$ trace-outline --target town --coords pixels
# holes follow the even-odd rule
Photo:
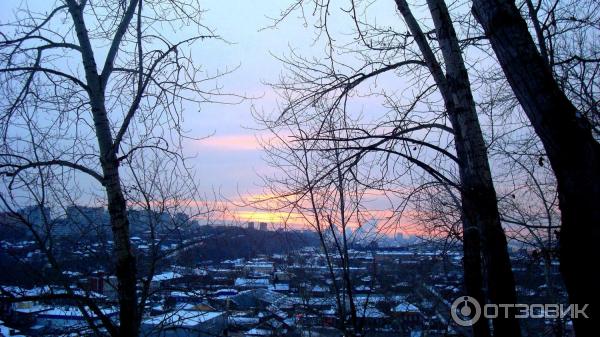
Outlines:
[[[375,241],[352,244],[348,250],[348,264],[335,257],[328,258],[313,231],[273,230],[265,223],[247,223],[242,226],[201,225],[182,214],[169,215],[136,211],[130,213],[133,248],[141,263],[138,293],[144,301],[141,335],[150,336],[341,336],[354,315],[356,325],[363,336],[470,336],[469,330],[454,323],[450,317],[450,304],[464,293],[461,268],[462,256],[460,245],[413,240],[402,245],[381,245]],[[108,223],[107,211],[100,207],[73,206],[67,209],[65,217],[51,220],[48,226],[49,210],[34,207],[22,210],[23,218],[40,233],[47,227],[46,238],[34,237],[18,229],[14,215],[3,213],[0,217],[3,228],[14,228],[3,232],[0,245],[1,277],[0,288],[2,335],[46,336],[95,335],[104,328],[94,331],[95,322],[104,318],[118,320],[118,294],[117,279],[110,267],[107,251],[112,249],[113,242],[98,240]],[[558,268],[554,263],[550,269],[530,252],[514,249],[512,253],[513,270],[519,282],[519,296],[523,303],[543,303],[558,296],[564,300],[565,294],[557,284]],[[555,327],[555,322],[544,320],[530,320],[523,328],[532,332]],[[48,242],[58,238],[48,252],[41,248],[39,239]],[[81,306],[86,300],[95,307]]]

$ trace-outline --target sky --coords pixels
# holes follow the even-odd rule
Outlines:
[[[324,57],[325,51],[323,45],[315,42],[317,31],[310,22],[306,23],[297,11],[273,27],[273,18],[278,18],[292,1],[220,1],[213,0],[202,2],[207,10],[205,23],[231,44],[209,43],[198,48],[198,60],[209,69],[230,69],[237,66],[237,70],[219,81],[225,92],[232,92],[255,98],[236,105],[209,104],[202,107],[199,113],[194,111],[187,114],[186,125],[194,136],[213,135],[205,140],[192,142],[184,148],[195,157],[191,161],[200,178],[199,183],[203,190],[215,189],[226,199],[234,201],[258,196],[264,193],[259,176],[272,173],[273,169],[269,168],[263,160],[263,152],[257,140],[267,134],[255,129],[261,128],[253,119],[251,109],[277,114],[277,96],[267,83],[276,82],[284,70],[281,63],[275,58],[285,56],[292,50],[306,57]],[[267,213],[246,208],[235,211],[239,219],[276,223],[278,219],[284,218],[287,214]],[[331,15],[329,24],[334,34],[354,28],[346,13],[338,13],[342,15]],[[393,1],[383,2],[382,10],[377,12],[379,21],[388,20],[398,23]],[[345,1],[333,1],[333,9],[339,11]],[[360,104],[370,103],[365,101]]]
[[[188,136],[203,139],[185,142],[184,152],[191,157],[188,164],[193,166],[199,178],[200,187],[207,190],[216,189],[225,196],[233,198],[239,194],[257,194],[261,192],[257,184],[257,172],[266,172],[266,166],[261,158],[262,152],[256,138],[261,133],[256,131],[257,126],[251,114],[252,109],[272,112],[276,107],[276,96],[266,83],[277,80],[281,70],[275,55],[281,56],[291,48],[299,48],[310,53],[314,32],[312,28],[304,26],[302,21],[293,16],[276,27],[267,29],[286,7],[287,1],[227,1],[209,0],[199,2],[206,12],[202,22],[225,41],[205,40],[195,44],[192,50],[194,63],[209,74],[235,69],[231,74],[218,79],[218,84],[223,87],[223,92],[236,94],[251,98],[234,105],[202,104],[199,112],[196,107],[186,106],[183,126]],[[41,0],[1,0],[0,23],[14,20],[14,9],[26,6],[36,11],[45,11],[52,2]]]
[[[200,53],[196,57],[209,71],[237,68],[234,72],[218,80],[224,92],[239,94],[251,98],[234,105],[207,104],[201,107],[201,111],[187,111],[185,124],[191,135],[198,137],[211,136],[203,140],[187,142],[183,149],[193,157],[189,162],[194,168],[199,178],[199,185],[203,191],[214,190],[223,198],[237,203],[241,199],[252,198],[263,193],[259,176],[273,172],[263,160],[263,153],[258,140],[265,135],[252,117],[252,109],[269,113],[277,112],[277,96],[268,84],[277,81],[283,69],[275,56],[282,56],[292,48],[308,55],[317,55],[322,51],[314,45],[314,29],[309,26],[305,27],[303,21],[295,15],[271,28],[274,18],[278,18],[287,5],[288,1],[210,1],[201,2],[207,10],[205,20],[207,25],[228,42],[212,41],[195,49]],[[237,217],[242,220],[277,222],[283,215],[256,211],[246,208],[235,211]]]
[[[202,104],[198,107],[189,105],[184,106],[182,127],[194,139],[185,140],[183,150],[189,158],[187,165],[193,169],[197,179],[196,183],[203,194],[215,193],[217,198],[229,206],[238,220],[276,222],[286,214],[263,212],[236,205],[244,200],[254,200],[265,193],[261,183],[261,176],[275,173],[263,159],[264,153],[257,141],[268,134],[259,130],[260,126],[253,118],[253,110],[275,115],[278,110],[278,96],[268,84],[276,82],[285,70],[277,58],[289,55],[291,50],[304,57],[324,58],[326,53],[322,42],[314,42],[318,32],[311,21],[311,8],[305,8],[307,23],[297,10],[273,27],[274,18],[279,18],[287,7],[296,0],[199,0],[205,12],[201,22],[224,40],[209,39],[198,41],[191,50],[193,62],[210,76],[218,72],[234,71],[218,79],[215,84],[223,88],[223,92],[249,97],[236,104]],[[392,0],[368,2],[369,23],[376,22],[379,27],[396,27],[403,24]],[[351,40],[355,35],[346,34],[353,29],[353,21],[342,10],[347,8],[348,0],[332,0],[332,14],[328,18],[328,26],[336,38]],[[361,88],[364,92],[385,91],[395,97],[403,98],[403,91],[417,90],[394,74],[385,74]],[[0,0],[0,22],[12,21],[14,17],[13,10],[26,4],[32,9],[40,11],[56,2],[52,0]],[[382,104],[371,100],[372,96],[353,97],[351,109],[369,119],[369,114],[381,117]],[[472,51],[465,54],[467,66],[486,68],[491,59],[487,54]],[[426,4],[410,4],[418,20],[427,16]],[[167,34],[174,34],[174,40],[181,40],[180,35],[191,35],[184,28]],[[425,31],[429,20],[419,20]],[[431,109],[416,112],[431,113]],[[474,88],[482,84],[474,81]],[[494,69],[494,62],[488,69]]]
[[[198,57],[200,62],[209,69],[228,69],[239,67],[233,73],[219,80],[226,92],[241,94],[255,99],[246,100],[236,105],[225,105],[211,104],[203,106],[200,113],[192,112],[187,114],[186,125],[195,136],[213,135],[207,139],[193,143],[186,149],[192,153],[197,150],[197,158],[192,161],[202,179],[201,185],[220,188],[225,195],[260,193],[255,174],[266,172],[267,168],[261,158],[262,152],[256,139],[262,135],[256,128],[260,127],[253,119],[251,111],[255,109],[269,113],[277,110],[277,97],[268,84],[277,81],[282,69],[281,65],[274,56],[282,56],[292,48],[299,50],[306,55],[318,55],[323,52],[313,45],[314,30],[311,26],[305,27],[304,22],[294,15],[282,22],[276,28],[268,28],[289,2],[285,1],[218,1],[212,0],[202,2],[207,10],[205,21],[209,27],[214,28],[216,33],[231,43],[227,44],[221,42],[211,43],[198,49],[201,53]]]
[[[273,173],[263,160],[263,152],[257,140],[266,135],[252,117],[252,109],[269,113],[277,113],[277,95],[268,84],[276,82],[284,70],[281,63],[276,58],[289,54],[292,49],[304,56],[317,58],[326,55],[323,46],[315,43],[316,29],[301,18],[299,13],[294,13],[273,27],[273,18],[278,18],[291,1],[202,1],[206,10],[205,23],[230,44],[215,42],[197,47],[199,61],[209,69],[228,69],[239,67],[233,73],[219,80],[225,91],[256,98],[246,100],[236,105],[207,104],[201,107],[201,111],[188,111],[185,125],[195,137],[211,136],[204,140],[189,142],[184,149],[195,158],[190,161],[200,178],[199,183],[203,190],[214,189],[227,199],[251,198],[264,192],[258,176]],[[273,222],[281,215],[258,212],[246,208],[236,214],[243,219]],[[346,23],[340,20],[346,16],[339,15],[332,19],[329,25],[343,29]]]
[[[254,198],[264,192],[260,184],[260,175],[271,174],[271,170],[263,160],[263,152],[257,140],[266,134],[258,130],[259,126],[252,117],[252,109],[269,113],[277,113],[277,96],[267,83],[276,82],[283,71],[282,64],[275,58],[284,56],[293,50],[304,56],[320,58],[326,54],[323,45],[315,42],[317,30],[296,11],[273,27],[274,18],[278,18],[292,1],[270,1],[266,0],[246,1],[239,0],[233,1],[206,0],[200,2],[206,11],[202,22],[226,41],[212,40],[203,40],[193,46],[192,55],[195,65],[200,65],[208,74],[235,69],[232,73],[218,79],[218,85],[223,86],[223,92],[250,97],[237,104],[202,104],[199,109],[189,106],[185,108],[183,126],[188,136],[202,139],[184,141],[184,152],[190,157],[188,164],[195,171],[199,188],[207,193],[215,191],[221,199],[234,201],[246,198]],[[237,210],[237,216],[241,219],[274,222],[281,215],[258,212],[247,208]],[[31,9],[39,10],[48,3],[41,0],[2,0],[2,8],[15,9],[26,2]],[[393,2],[384,2],[383,10],[377,11],[378,20],[398,20]],[[341,20],[348,19],[347,15],[332,15],[329,24],[334,29],[346,30],[351,28],[352,22]],[[0,18],[3,23],[14,18],[12,10],[1,10]],[[338,12],[345,1],[334,2],[333,8]],[[307,12],[309,21],[311,12]]]
[[[257,141],[261,134],[255,129],[260,126],[252,119],[252,108],[272,112],[277,108],[276,95],[266,83],[276,81],[281,72],[281,68],[274,56],[287,52],[290,47],[308,50],[312,41],[312,29],[302,27],[301,22],[284,22],[275,29],[261,29],[271,25],[273,21],[267,17],[278,17],[286,2],[262,1],[202,1],[207,10],[205,21],[220,36],[229,42],[212,41],[196,49],[201,53],[196,57],[209,71],[237,68],[234,72],[218,80],[225,92],[238,94],[252,98],[235,105],[204,104],[199,111],[187,111],[185,125],[192,135],[198,137],[211,136],[206,139],[186,143],[186,150],[191,154],[196,154],[196,158],[191,160],[200,177],[202,186],[219,188],[226,196],[232,196],[238,193],[260,193],[256,177],[257,172],[265,172],[266,166],[261,158],[262,152]]]

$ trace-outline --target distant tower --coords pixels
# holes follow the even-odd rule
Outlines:
[[[253,229],[255,228],[254,223],[255,222],[248,222],[247,227],[249,229]]]
[[[261,222],[260,225],[260,230],[263,231],[267,231],[267,223],[265,222]]]

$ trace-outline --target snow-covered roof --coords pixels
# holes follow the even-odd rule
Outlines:
[[[47,295],[60,295],[69,293],[64,287],[53,285],[48,286],[36,287],[29,289],[21,287],[9,286],[2,286],[3,293],[9,293],[15,297],[37,297]],[[104,295],[91,291],[86,291],[72,287],[69,291],[73,293],[73,295],[100,299],[105,297]]]
[[[232,325],[240,326],[247,325],[254,325],[259,323],[260,319],[257,317],[251,317],[235,316],[232,316],[228,317],[228,323]]]
[[[386,316],[385,314],[377,309],[372,307],[369,307],[364,310],[357,310],[357,315],[358,317],[367,318],[385,318]]]
[[[41,318],[70,319],[83,319],[84,316],[79,308],[74,306],[63,306],[59,307],[54,307],[39,313],[38,317]],[[100,309],[103,314],[107,316],[112,316],[117,314],[118,310],[115,308],[104,308]],[[96,317],[96,314],[88,308],[86,308],[87,314],[91,317]]]
[[[272,268],[274,264],[272,263],[274,262],[256,261],[251,261],[246,264],[246,267],[253,268]]]
[[[271,330],[256,328],[254,328],[244,333],[245,336],[269,336],[273,334],[273,331]]]
[[[176,312],[170,312],[149,318],[143,321],[143,324],[155,326],[156,325],[168,326],[183,327],[192,327],[213,319],[225,314],[222,312],[212,312],[190,311],[178,311]]]
[[[276,283],[270,286],[269,285],[269,290],[276,291],[289,291],[290,287],[289,288],[289,284],[285,283]]]
[[[239,292],[235,289],[227,288],[221,288],[223,289],[219,289],[213,292],[214,295],[231,294],[236,294]]]
[[[263,279],[265,278],[258,279],[238,278],[235,281],[235,286],[242,287],[246,287],[263,286],[268,287],[270,283],[269,279]]]
[[[180,278],[182,277],[182,275],[178,273],[172,272],[163,272],[165,273],[158,274],[153,276],[152,281],[158,282],[170,280]]]
[[[420,312],[420,310],[414,305],[410,303],[406,302],[402,302],[392,309],[393,312],[398,312],[396,313],[405,312]]]
[[[327,292],[330,290],[319,285],[315,285],[312,289],[312,292]]]
[[[204,294],[200,291],[171,291],[170,296],[175,297],[181,298],[185,298],[194,297],[192,298],[202,297],[203,295]]]
[[[48,310],[49,310],[49,308],[45,306],[37,305],[29,307],[22,307],[14,309],[14,311],[20,313],[25,314],[29,314],[42,312]]]

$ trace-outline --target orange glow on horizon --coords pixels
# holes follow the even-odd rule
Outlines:
[[[210,218],[217,223],[221,223],[244,226],[249,222],[259,223],[263,222],[268,224],[269,229],[316,230],[310,223],[312,218],[309,214],[303,215],[297,212],[260,210],[252,208],[253,203],[259,204],[263,201],[273,199],[275,195],[260,193],[245,195],[244,200],[218,201],[212,201],[193,199],[166,200],[161,202],[153,202],[153,207],[165,206],[173,211],[191,211],[209,208],[216,212]],[[405,211],[402,218],[390,210],[371,210],[363,214],[364,226],[369,220],[377,222],[376,231],[388,235],[401,234],[405,235],[426,236],[432,235],[422,227],[412,222],[417,215],[415,211]],[[348,228],[355,231],[360,227],[354,217],[349,219]],[[197,216],[196,219],[201,220],[205,216]],[[144,205],[135,205],[139,207]]]
[[[264,222],[273,223],[280,223],[287,222],[290,220],[297,220],[301,219],[301,215],[297,214],[285,212],[278,212],[256,211],[238,210],[232,212],[234,217],[244,221]]]

